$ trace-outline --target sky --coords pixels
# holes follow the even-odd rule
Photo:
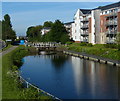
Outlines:
[[[5,14],[9,14],[11,18],[11,23],[12,21],[13,28],[16,32],[17,36],[24,36],[26,35],[26,31],[28,27],[32,26],[41,25],[46,21],[53,21],[53,22],[58,19],[64,23],[64,22],[68,22],[73,21],[74,14],[76,13],[77,9],[81,8],[82,9],[91,9],[95,8],[99,6],[103,6],[109,4],[111,4],[111,2],[2,2],[2,18],[0,18],[0,19],[4,19],[3,18]],[[0,6],[1,8],[1,4]]]

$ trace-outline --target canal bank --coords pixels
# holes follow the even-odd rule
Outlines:
[[[115,66],[120,67],[120,60],[114,60],[101,57],[100,56],[92,55],[84,53],[77,52],[69,50],[66,50],[62,52],[69,55],[71,55],[75,56],[89,60],[97,61],[98,62],[108,64]]]
[[[27,88],[23,85],[26,83],[22,84],[21,82],[22,78],[22,76],[20,80],[19,77],[20,78],[18,69],[21,68],[18,66],[22,65],[22,63],[21,59],[25,56],[29,55],[29,53],[28,48],[27,50],[24,46],[20,46],[15,49],[12,50],[8,52],[10,53],[5,54],[2,58],[2,100],[9,99],[20,99],[22,100],[27,99],[31,100],[32,99],[40,100],[44,99],[48,99],[52,100],[52,95],[51,97],[49,93],[49,95],[44,92],[45,91],[39,90],[39,91],[38,93],[38,89],[34,88],[36,87],[30,86]],[[31,84],[29,83],[29,85],[33,85]],[[6,51],[8,51],[7,49]]]
[[[115,66],[104,64],[99,63],[99,62],[92,61],[74,56],[72,56],[61,53],[62,54],[53,54],[49,55],[45,54],[35,55],[27,56],[23,58],[24,63],[21,68],[22,74],[21,72],[21,76],[29,82],[33,84],[47,92],[62,99],[87,99],[85,98],[94,99],[116,99],[117,97],[117,91],[118,87],[117,84],[118,79],[117,75],[118,71],[120,68],[114,68]],[[60,89],[63,88],[65,89]]]

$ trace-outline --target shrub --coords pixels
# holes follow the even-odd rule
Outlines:
[[[83,42],[79,44],[81,45],[79,46],[87,46],[87,43]]]
[[[107,48],[111,48],[118,49],[118,45],[116,44],[104,44],[104,47]]]
[[[69,45],[73,43],[74,42],[72,42],[69,41],[65,43],[68,45]]]
[[[92,43],[87,43],[87,44],[88,47],[92,47],[93,46]]]
[[[19,68],[17,66],[13,65],[12,68],[13,70],[17,70]]]
[[[87,43],[84,42],[80,43],[80,46],[85,46],[92,47],[93,46],[92,43]]]

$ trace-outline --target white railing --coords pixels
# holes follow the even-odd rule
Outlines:
[[[57,97],[56,97],[53,95],[47,92],[46,92],[43,90],[35,86],[24,79],[23,80],[22,76],[19,76],[21,83],[25,83],[27,86],[27,88],[31,87],[35,88],[38,92],[39,94],[41,92],[48,96],[49,96],[56,100],[63,101]]]

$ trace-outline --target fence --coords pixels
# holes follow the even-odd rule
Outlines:
[[[62,100],[49,93],[48,93],[41,89],[35,86],[24,79],[20,76],[19,76],[21,83],[25,83],[27,86],[28,89],[30,86],[36,89],[38,92],[39,94],[41,92],[48,96],[49,96],[56,100],[61,101],[62,101]]]

